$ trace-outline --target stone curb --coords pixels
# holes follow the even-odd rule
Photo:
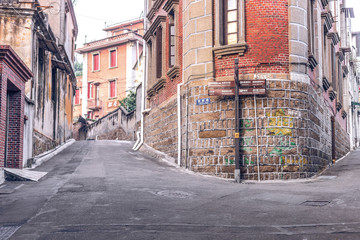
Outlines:
[[[53,149],[52,149],[37,156],[33,159],[30,169],[33,169],[39,166],[43,163],[47,161],[58,154],[65,149],[74,143],[75,141],[74,139],[70,139],[61,145],[58,146]]]

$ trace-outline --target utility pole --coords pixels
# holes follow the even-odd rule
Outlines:
[[[239,68],[238,63],[239,65],[239,60],[237,57],[235,60],[234,74],[235,86],[235,134],[234,139],[235,137],[235,171],[234,173],[235,177],[235,181],[239,184],[241,180],[240,163],[240,118],[239,113],[240,107],[239,88],[240,88],[239,75]]]

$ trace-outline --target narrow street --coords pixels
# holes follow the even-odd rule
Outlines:
[[[0,186],[0,239],[18,239],[145,239],[161,239],[165,240],[180,239],[262,239],[339,240],[360,238],[360,151],[355,151],[334,166],[321,177],[311,181],[304,181],[236,184],[231,181],[192,173],[151,158],[142,153],[131,151],[131,142],[107,141],[81,141],[74,144],[35,170],[49,173],[38,182],[8,182]]]

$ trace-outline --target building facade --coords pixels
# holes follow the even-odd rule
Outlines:
[[[59,0],[51,1],[34,0],[30,1],[0,1],[0,40],[1,44],[9,45],[31,71],[33,76],[24,86],[24,113],[26,117],[24,124],[22,162],[15,167],[21,168],[31,162],[33,157],[53,148],[72,137],[72,105],[76,84],[73,65],[74,55],[74,45],[77,34],[77,25],[73,6],[70,0],[63,1]]]
[[[82,84],[78,85],[76,96],[79,96],[79,100],[74,104],[81,108],[81,115],[86,118],[94,119],[98,119],[119,107],[119,101],[127,96],[130,92],[136,90],[136,73],[133,68],[138,61],[142,50],[143,20],[138,19],[108,27],[103,30],[107,32],[107,38],[87,43],[81,48],[76,51],[83,55],[83,69]],[[80,116],[74,116],[75,120]]]
[[[340,158],[349,152],[358,133],[358,126],[351,128],[359,122],[357,116],[353,117],[351,99],[356,99],[358,86],[357,71],[351,56],[351,35],[349,26],[353,13],[352,8],[346,8],[346,0],[293,0],[262,1],[254,0],[200,0],[196,1],[168,0],[145,0],[146,18],[145,22],[146,60],[147,68],[145,85],[146,93],[143,103],[143,141],[148,145],[173,157],[178,164],[194,171],[233,178],[235,170],[235,148],[234,137],[240,138],[240,167],[242,179],[255,180],[289,179],[310,177],[318,173],[333,161]],[[215,96],[211,82],[234,81],[235,58],[239,60],[239,81],[265,80],[265,94],[258,95],[250,94],[241,96],[239,136],[235,132],[235,108],[233,96]]]

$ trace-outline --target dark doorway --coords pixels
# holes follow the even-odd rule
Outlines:
[[[8,153],[8,149],[9,127],[9,104],[10,94],[11,93],[7,92],[6,105],[6,114],[5,131],[5,150],[4,157],[5,157],[4,162],[4,166],[6,169],[7,165]]]
[[[12,82],[8,81],[7,84],[7,89],[6,112],[6,117],[5,148],[5,157],[4,166],[10,168],[20,168],[20,162],[22,151],[21,153],[21,148],[20,144],[22,139],[21,128],[22,107],[21,102],[22,98],[21,97],[21,92]]]

